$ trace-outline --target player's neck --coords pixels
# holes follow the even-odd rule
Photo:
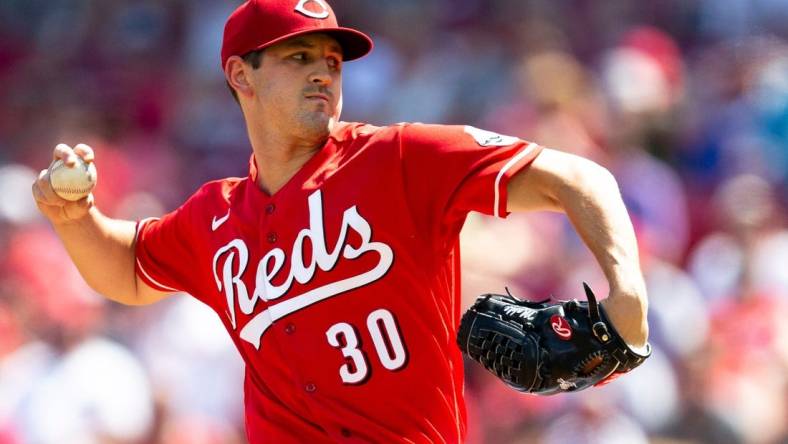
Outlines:
[[[246,121],[248,134],[256,160],[257,172],[257,185],[266,193],[273,195],[287,183],[311,157],[317,153],[324,146],[335,123],[332,118],[327,124],[320,125],[319,121],[305,121],[301,122],[296,119],[283,119],[279,116],[261,112],[245,112],[244,116]]]
[[[260,132],[256,134],[250,130],[250,139],[255,156],[257,171],[257,185],[268,194],[273,195],[287,183],[311,157],[315,155],[325,144],[327,137],[322,137],[315,140],[288,137],[274,131]]]

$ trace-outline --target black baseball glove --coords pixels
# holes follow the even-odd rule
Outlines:
[[[487,294],[480,296],[474,304],[462,317],[457,340],[462,351],[516,390],[542,395],[582,390],[593,385],[600,385],[640,365],[652,353],[649,344],[640,353],[629,347],[616,331],[588,285],[583,283],[588,301],[529,302],[520,300],[510,295]]]

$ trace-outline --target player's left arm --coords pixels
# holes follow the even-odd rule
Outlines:
[[[513,176],[507,186],[507,211],[514,212],[546,210],[565,213],[580,236],[597,259],[610,285],[610,296],[602,302],[611,321],[624,340],[635,348],[644,346],[648,337],[646,288],[640,267],[637,243],[633,227],[614,176],[606,169],[593,161],[571,154],[545,148],[530,165]]]

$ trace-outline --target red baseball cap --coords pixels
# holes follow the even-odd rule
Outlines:
[[[328,34],[336,39],[343,48],[343,59],[347,61],[357,59],[369,53],[373,46],[372,40],[365,33],[349,28],[339,27],[333,11],[326,0],[250,0],[245,2],[232,13],[225,25],[221,55],[222,69],[233,54],[241,56],[252,51],[259,50],[295,36],[319,32]]]

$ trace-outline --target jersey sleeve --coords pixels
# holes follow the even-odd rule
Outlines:
[[[195,237],[190,234],[193,226],[194,213],[200,193],[196,193],[180,207],[160,218],[152,218],[140,220],[137,224],[135,243],[135,270],[138,276],[147,284],[156,290],[168,292],[190,292],[193,287],[195,255],[196,248],[192,244]]]
[[[400,154],[402,158],[404,179],[409,203],[416,219],[425,220],[444,225],[463,221],[468,212],[473,211],[504,218],[509,214],[506,208],[508,182],[513,175],[530,164],[542,150],[541,146],[514,137],[506,136],[468,126],[410,124],[403,127],[400,144]]]

